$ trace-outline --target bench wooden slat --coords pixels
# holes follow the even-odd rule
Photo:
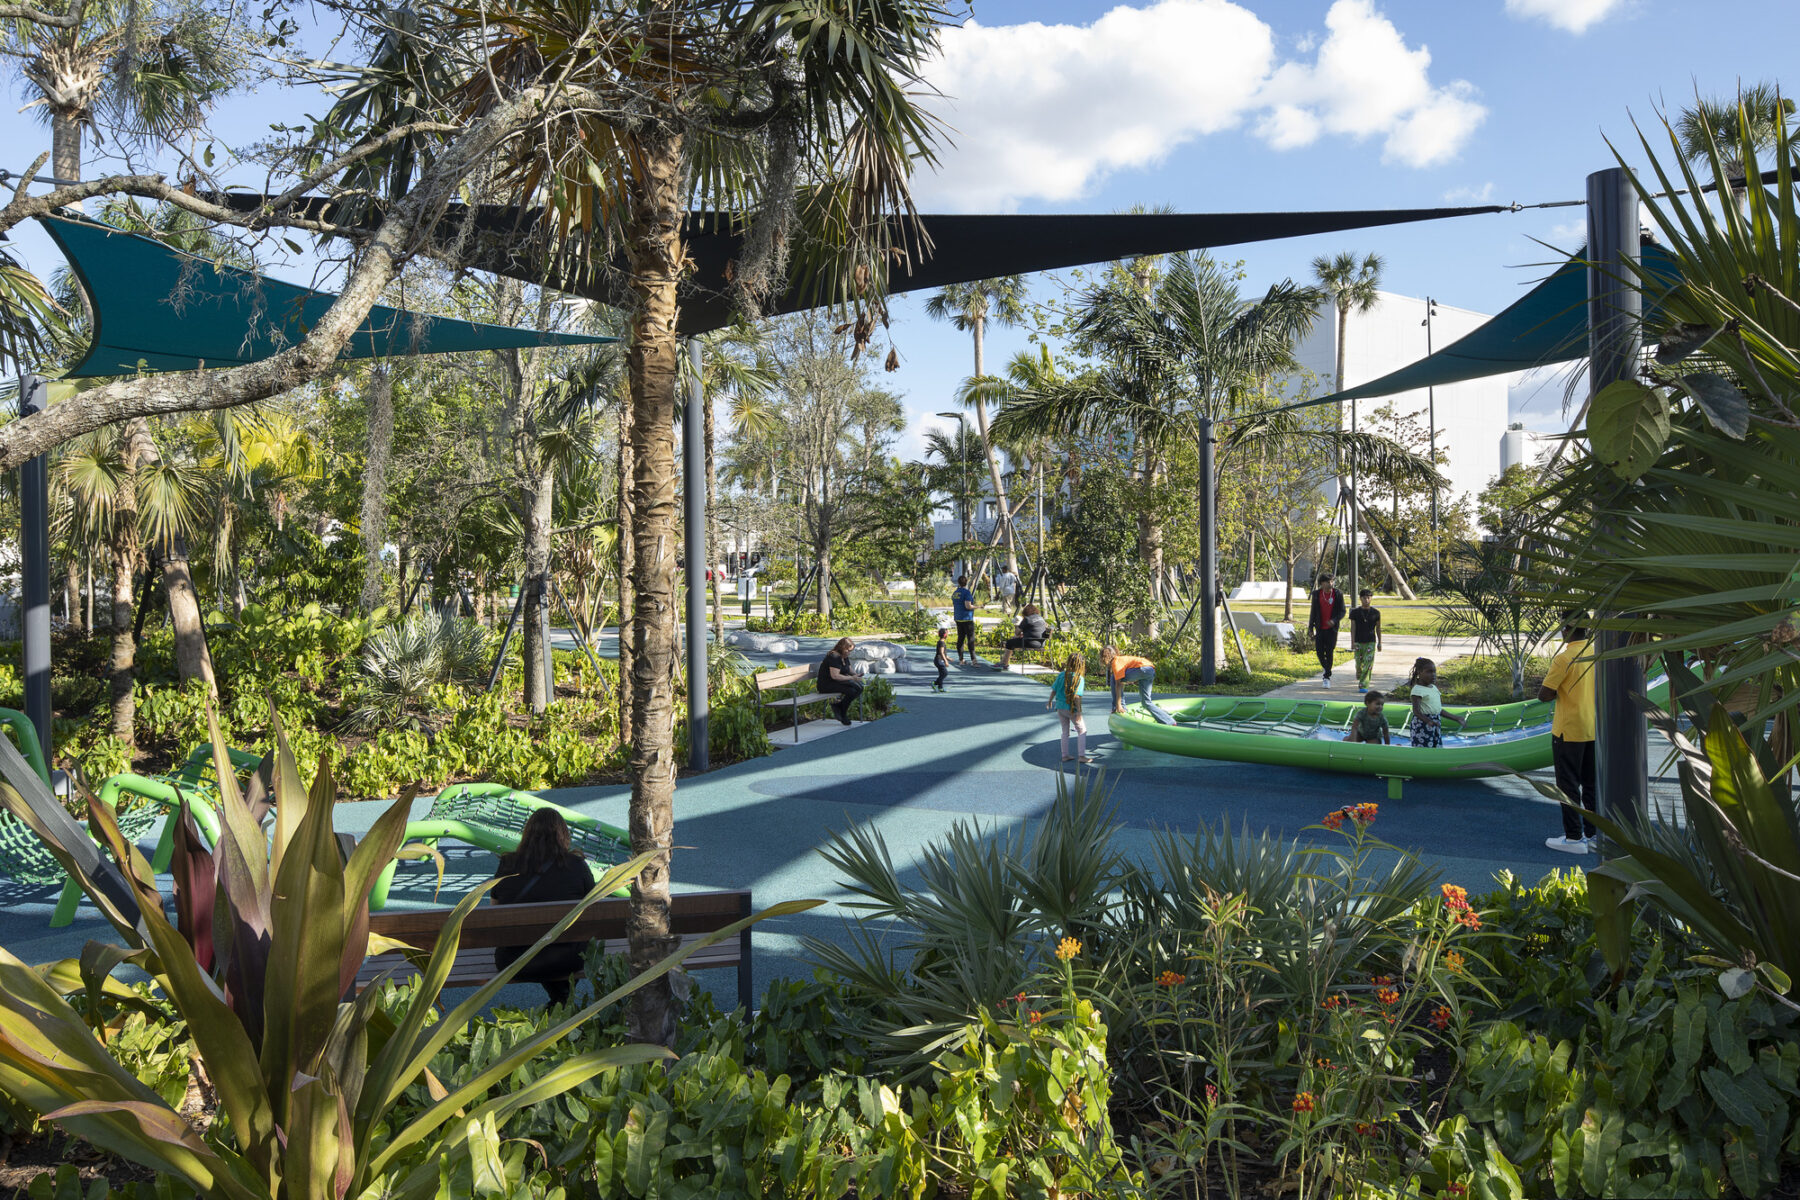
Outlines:
[[[531,945],[570,910],[571,901],[479,906],[467,914],[460,933],[457,956],[446,985],[452,987],[478,986],[493,978],[495,947]],[[687,945],[752,914],[751,891],[739,890],[673,894],[670,900],[670,930]],[[609,953],[623,953],[628,947],[626,924],[631,903],[627,898],[607,898],[593,904],[557,937],[557,943],[603,942]],[[433,949],[452,909],[440,907],[409,910],[386,910],[370,914],[370,932],[404,942],[424,953]],[[741,1004],[751,1005],[754,1000],[750,931],[747,927],[737,936],[695,952],[683,965],[686,970],[737,966]],[[401,978],[414,970],[405,955],[398,952],[368,957],[357,975],[358,992],[389,967],[399,967]]]

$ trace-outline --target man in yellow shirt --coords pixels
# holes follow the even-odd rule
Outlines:
[[[1539,700],[1556,703],[1551,728],[1555,780],[1568,802],[1562,810],[1564,835],[1545,840],[1548,848],[1581,855],[1593,851],[1596,829],[1579,811],[1597,812],[1597,766],[1595,752],[1595,676],[1584,612],[1571,611],[1564,614],[1562,633],[1564,645],[1553,661],[1539,691]]]

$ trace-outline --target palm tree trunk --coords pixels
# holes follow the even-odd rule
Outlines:
[[[524,525],[523,633],[521,642],[524,702],[534,714],[544,712],[553,696],[555,682],[544,670],[548,648],[544,644],[544,630],[548,623],[549,581],[556,473],[552,466],[541,463],[524,496],[527,516]]]
[[[113,565],[113,582],[111,611],[112,639],[110,659],[111,736],[135,748],[134,663],[135,659],[134,610],[135,578],[141,556],[134,474],[136,459],[129,441],[125,448],[125,478],[120,482],[114,503],[110,536]]]
[[[674,435],[678,376],[677,285],[685,261],[681,233],[685,207],[682,180],[683,147],[680,133],[655,129],[640,136],[641,164],[626,246],[634,304],[629,370],[633,407],[631,429],[635,556],[630,769],[632,784],[629,819],[632,854],[653,856],[632,884],[627,930],[632,971],[642,974],[679,945],[669,928],[669,880],[676,773],[673,680],[676,663],[676,503]],[[672,995],[666,975],[633,993],[628,1034],[635,1042],[671,1045],[676,1027]]]
[[[1004,520],[1008,509],[1002,474],[1000,470],[996,451],[989,436],[989,425],[985,401],[978,394],[975,398],[975,414],[1000,519]],[[984,336],[985,320],[978,317],[972,324],[974,351],[974,373],[977,381],[984,376]],[[1009,523],[1005,531],[1006,568],[1016,579],[1018,572],[1017,553],[1012,530]]]
[[[632,721],[633,638],[632,629],[634,609],[633,603],[635,536],[632,497],[634,466],[630,437],[633,409],[631,398],[628,394],[620,398],[618,437],[618,457],[617,540],[619,599],[618,624],[619,704],[618,729],[621,747],[629,744]]]
[[[178,673],[183,685],[196,678],[205,680],[209,692],[216,698],[217,689],[197,592],[193,584],[187,544],[183,535],[177,532],[161,546],[160,567],[173,630]],[[128,434],[133,476],[138,466],[160,463],[160,453],[151,436],[147,419],[140,417],[131,422]]]
[[[387,521],[386,479],[392,444],[394,419],[392,399],[392,379],[388,366],[384,362],[371,369],[368,397],[369,406],[367,458],[363,474],[360,521],[364,560],[363,582],[359,602],[359,611],[366,616],[380,605],[383,595],[383,567],[381,555]]]
[[[71,544],[65,563],[64,596],[64,618],[66,623],[72,626],[78,623],[80,615],[80,586],[79,563],[74,548]]]

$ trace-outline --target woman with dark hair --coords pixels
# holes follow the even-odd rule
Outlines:
[[[1050,630],[1037,604],[1026,604],[1017,627],[1018,636],[1006,640],[1004,653],[997,666],[997,670],[1006,671],[1010,665],[1011,657],[1015,650],[1041,650],[1050,635]]]
[[[854,644],[850,638],[841,638],[822,660],[817,671],[816,684],[818,692],[841,696],[834,706],[837,719],[844,725],[853,724],[849,714],[850,705],[863,693],[863,686],[850,668],[850,654]]]
[[[530,903],[581,899],[594,887],[594,877],[585,859],[571,849],[570,831],[561,814],[553,808],[539,808],[530,815],[523,828],[517,850],[500,857],[492,898],[495,904]],[[572,977],[582,969],[582,947],[571,942],[547,945],[515,978],[520,981],[540,983],[545,989],[551,1005],[567,1004],[572,992]],[[503,969],[518,959],[529,947],[498,947],[495,951],[496,966]]]

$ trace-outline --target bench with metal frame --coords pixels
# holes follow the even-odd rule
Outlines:
[[[483,904],[470,912],[462,925],[456,957],[444,987],[475,987],[489,982],[498,972],[494,950],[507,946],[531,946],[570,911],[571,900],[503,905]],[[407,943],[419,953],[394,952],[368,957],[357,974],[356,988],[359,993],[390,969],[401,979],[415,972],[436,943],[452,910],[449,906],[370,913],[369,932]],[[746,889],[675,894],[670,897],[669,928],[686,945],[752,915],[752,893]],[[594,903],[557,938],[558,943],[602,942],[607,953],[625,953],[630,900],[610,897]],[[736,967],[739,1003],[754,1008],[751,926],[732,937],[698,950],[682,964],[684,970]]]
[[[793,722],[794,744],[799,744],[800,710],[802,706],[820,703],[836,703],[840,694],[823,692],[803,693],[798,689],[816,676],[817,667],[797,666],[771,669],[756,672],[751,676],[759,707],[790,707]],[[863,698],[859,695],[856,702],[859,719],[863,711]],[[792,688],[792,695],[773,695],[769,693]]]

